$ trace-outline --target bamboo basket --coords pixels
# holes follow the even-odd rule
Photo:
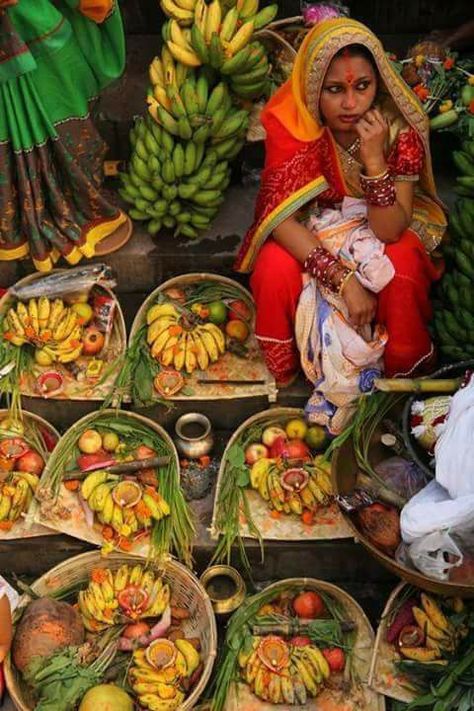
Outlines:
[[[114,381],[118,374],[118,362],[116,372],[111,373],[105,382],[99,388],[93,384],[84,384],[78,383],[69,389],[68,393],[64,392],[54,396],[47,396],[50,400],[103,401],[113,386]],[[127,340],[124,316],[119,302],[113,291],[107,287],[99,284],[98,286],[110,297],[115,300],[115,309],[114,322],[109,342],[108,350],[113,348],[116,353],[115,358],[104,366],[105,370],[110,368],[112,363],[125,354]],[[35,401],[40,400],[44,402],[43,396],[39,394],[33,384],[24,382],[21,386],[21,396],[32,398],[30,407],[35,407]],[[14,300],[8,290],[0,300],[0,318],[3,316]],[[34,282],[45,275],[38,272],[27,276],[17,282],[14,286],[25,286]],[[58,274],[68,270],[56,269],[52,273]],[[47,367],[54,370],[57,364],[53,364]]]
[[[168,560],[161,565],[152,561],[148,563],[152,569],[160,573],[171,586],[173,597],[179,605],[188,608],[191,616],[183,623],[183,630],[188,637],[199,637],[201,642],[201,654],[204,661],[203,673],[197,685],[180,707],[180,711],[187,711],[195,707],[210,677],[217,651],[217,636],[216,625],[210,599],[199,581],[186,567],[174,560]],[[58,565],[43,575],[31,585],[32,590],[40,596],[47,596],[62,588],[80,583],[87,584],[92,570],[98,567],[106,567],[114,571],[124,564],[133,565],[144,561],[136,556],[112,553],[105,559],[97,552],[88,552],[72,558]],[[5,662],[5,673],[7,688],[18,711],[34,711],[34,706],[9,655]],[[25,594],[20,601],[20,609],[31,600]]]
[[[67,490],[62,485],[59,496],[59,504],[65,506],[71,510],[71,517],[67,519],[55,518],[49,519],[42,515],[38,501],[34,506],[34,521],[53,529],[58,532],[65,533],[79,539],[99,546],[105,543],[98,529],[88,527],[84,519],[84,514],[76,493]],[[179,478],[179,463],[178,454],[172,440],[166,431],[157,423],[141,415],[132,412],[120,411],[120,414],[142,424],[155,431],[166,444],[176,465],[177,478]],[[89,414],[79,420],[65,433],[64,437],[77,430],[86,424],[93,426],[95,421],[104,415],[117,414],[115,409],[106,409]],[[136,541],[135,546],[131,553],[141,556],[147,556],[149,548],[148,538]],[[46,474],[55,468],[57,458],[61,450],[63,437],[58,443],[54,452],[45,469]]]
[[[415,586],[431,592],[446,596],[474,597],[474,585],[446,582],[441,581],[430,578],[415,569],[408,568],[387,555],[373,545],[370,541],[355,525],[351,517],[342,512],[344,518],[356,541],[360,542],[367,551],[382,565],[388,569],[395,575]],[[334,454],[332,460],[332,478],[334,490],[338,494],[346,494],[352,491],[356,483],[358,469],[352,441],[349,437]],[[380,433],[375,433],[373,444],[371,448],[371,460],[374,465],[387,458],[386,448],[380,442]]]
[[[230,286],[240,291],[243,299],[250,305],[252,312],[249,335],[246,344],[254,353],[254,359],[245,361],[227,352],[205,371],[212,378],[218,379],[222,373],[222,362],[233,363],[233,370],[237,371],[241,378],[242,368],[238,366],[245,362],[246,377],[265,381],[264,383],[241,386],[219,384],[213,385],[197,384],[197,379],[202,376],[202,371],[195,371],[186,381],[194,391],[190,396],[179,392],[171,397],[170,401],[208,400],[266,396],[271,401],[276,400],[277,393],[274,379],[266,368],[254,331],[255,327],[255,306],[250,292],[237,282],[229,278],[211,273],[191,273],[174,277],[161,284],[147,297],[137,312],[130,331],[129,340],[130,345],[137,331],[146,320],[146,313],[159,294],[171,288],[180,288],[205,281],[209,281]]]
[[[28,538],[47,535],[54,535],[55,531],[40,525],[29,522],[24,518],[14,525],[10,531],[0,531],[0,540],[13,540],[23,538]],[[23,410],[23,416],[26,421],[32,421],[55,437],[57,443],[61,436],[51,424],[41,417],[33,413]],[[0,409],[0,422],[8,417],[10,413],[8,409]],[[29,511],[33,510],[31,505]],[[52,452],[48,454],[51,456]]]
[[[360,708],[366,711],[385,711],[385,698],[369,688],[368,684],[370,667],[375,635],[368,619],[360,605],[346,592],[340,588],[328,582],[312,578],[292,578],[279,581],[267,587],[263,592],[267,595],[268,591],[274,590],[276,596],[289,585],[294,587],[295,591],[302,590],[307,590],[326,593],[339,602],[347,612],[348,618],[356,623],[357,629],[357,637],[354,645],[353,662],[356,674],[360,680],[360,688],[358,692],[353,689],[350,693],[345,688],[335,699],[333,693],[325,691],[321,696],[331,695],[332,703],[331,708],[336,708],[337,703],[346,711],[355,711]],[[242,683],[232,685],[226,704],[226,711],[271,711],[277,707],[254,696],[247,685]],[[304,706],[300,705],[290,706],[296,711],[317,711],[324,708],[324,703],[316,697],[307,702]],[[258,599],[258,595],[251,599]],[[357,693],[362,696],[357,697]],[[351,701],[351,706],[347,705]]]
[[[334,539],[351,537],[351,531],[345,524],[336,504],[327,507],[328,513],[326,519],[310,527],[301,523],[299,519],[289,515],[278,519],[269,518],[269,509],[267,504],[256,491],[248,489],[248,497],[255,523],[264,540],[303,540]],[[269,419],[280,422],[297,417],[304,417],[303,409],[287,407],[273,407],[252,416],[239,426],[229,440],[222,457],[219,470],[214,503],[211,533],[213,538],[218,538],[221,532],[217,524],[219,508],[218,503],[223,481],[226,475],[227,456],[230,449],[239,439],[244,431],[253,425]],[[240,534],[245,537],[252,537],[246,526],[240,525]]]
[[[404,677],[397,676],[397,671],[394,666],[394,661],[400,657],[392,645],[386,641],[386,636],[388,624],[388,616],[392,609],[395,602],[407,584],[402,582],[391,593],[385,605],[376,635],[369,675],[369,686],[377,692],[403,702],[408,703],[415,698],[415,692],[411,692]]]

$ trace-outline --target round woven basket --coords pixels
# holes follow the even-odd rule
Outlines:
[[[17,524],[15,524],[10,531],[0,531],[0,539],[16,539],[24,537],[30,537],[44,535],[52,532],[40,526],[33,524],[30,530],[21,524],[20,528],[22,529],[21,534],[18,530]],[[40,428],[48,432],[56,438],[56,445],[60,439],[60,434],[48,421],[33,413],[23,410],[22,414],[25,420],[35,423]],[[0,422],[9,417],[10,413],[8,409],[0,409]],[[48,453],[50,458],[54,450]]]
[[[168,560],[161,565],[149,560],[149,566],[160,574],[171,587],[173,598],[179,606],[187,607],[190,615],[183,625],[183,630],[187,637],[199,637],[201,644],[201,655],[204,662],[204,670],[199,682],[180,707],[180,711],[187,711],[195,707],[210,677],[216,655],[217,645],[217,636],[215,619],[209,597],[197,578],[183,565],[173,560]],[[47,596],[62,588],[80,583],[87,585],[91,571],[95,568],[106,567],[114,571],[124,564],[133,565],[139,563],[143,564],[143,559],[131,555],[113,554],[104,559],[98,552],[89,552],[70,559],[58,565],[42,576],[31,585],[32,590],[39,596]],[[18,711],[34,711],[34,705],[25,688],[18,672],[14,667],[10,655],[5,662],[5,676],[8,690]],[[23,596],[20,602],[20,609],[29,602],[29,596]]]
[[[236,281],[226,277],[211,273],[191,273],[176,276],[166,281],[161,284],[149,294],[138,310],[132,324],[129,336],[129,344],[130,344],[136,332],[145,321],[147,311],[156,299],[159,294],[171,288],[176,288],[183,287],[203,281],[210,281],[222,284],[226,284],[240,290],[244,299],[248,302],[252,310],[252,326],[254,326],[255,320],[255,308],[252,296],[248,290]]]
[[[37,504],[35,520],[41,524],[80,539],[88,541],[96,545],[102,545],[103,541],[99,533],[94,529],[90,529],[85,523],[76,524],[73,519],[56,519],[49,521],[41,516],[40,509]],[[96,421],[105,415],[116,415],[117,411],[113,409],[104,409],[92,413],[82,418],[69,428],[59,441],[52,456],[51,456],[45,469],[46,475],[57,466],[57,460],[61,453],[64,437],[70,437],[72,433],[82,431],[85,425],[92,427]],[[121,416],[129,417],[131,421],[139,422],[157,433],[165,443],[175,464],[176,475],[179,479],[179,460],[176,448],[171,438],[164,428],[152,420],[136,413],[127,411],[120,411]],[[71,492],[66,492],[63,487],[60,495],[71,496]],[[83,527],[78,528],[79,524]]]
[[[354,536],[380,564],[389,569],[392,573],[413,585],[428,591],[448,596],[474,597],[474,585],[445,582],[430,578],[415,569],[409,568],[401,564],[375,547],[354,523],[352,518],[343,512],[343,516]],[[356,483],[358,470],[352,439],[348,438],[334,453],[332,460],[332,478],[334,490],[337,494],[347,494],[353,491]],[[370,450],[370,458],[374,466],[387,457],[386,448],[380,443],[380,432],[375,432]]]
[[[371,625],[365,613],[358,603],[346,592],[340,588],[328,582],[312,578],[288,578],[272,584],[256,595],[251,600],[257,600],[259,596],[264,593],[267,602],[269,591],[274,591],[275,597],[290,586],[296,591],[301,590],[326,593],[342,605],[347,615],[347,619],[356,622],[356,637],[353,649],[353,662],[355,666],[355,675],[365,688],[369,677],[370,666],[375,636]],[[357,706],[365,711],[385,711],[385,701],[383,697],[366,689],[365,706]],[[238,687],[239,692],[244,688],[245,684],[240,684],[231,689],[225,711],[236,711],[240,708],[247,708],[246,704],[239,700]],[[252,711],[266,710],[270,707],[268,703],[261,700],[249,692],[252,700]],[[317,698],[311,699],[303,708],[314,711],[319,708]],[[299,706],[294,706],[295,710],[303,707]],[[350,693],[345,694],[350,698]],[[336,708],[333,702],[332,708]]]
[[[285,407],[274,407],[258,413],[245,420],[234,432],[228,442],[222,456],[219,469],[214,501],[212,531],[214,536],[218,535],[219,531],[216,527],[216,522],[218,510],[218,502],[227,464],[227,456],[229,451],[239,439],[244,431],[253,425],[268,419],[275,420],[279,420],[285,418],[294,418],[303,416],[303,410],[299,408]]]
[[[115,301],[115,313],[111,337],[118,345],[120,352],[117,358],[126,351],[127,337],[124,316],[121,307],[116,295],[112,290],[105,286],[100,284],[100,288],[110,297]],[[33,283],[45,275],[38,272],[33,274],[28,275],[17,282],[14,287],[24,286]],[[10,306],[13,299],[8,289],[0,299],[0,315],[3,315]],[[21,394],[32,398],[31,404],[34,406],[34,401],[39,399],[44,402],[43,398],[36,393],[31,392],[23,393]],[[82,400],[102,400],[102,397],[73,397],[67,399]],[[55,269],[49,274],[59,274],[68,270],[63,269]],[[55,400],[54,396],[48,399]],[[60,400],[65,398],[55,398]]]

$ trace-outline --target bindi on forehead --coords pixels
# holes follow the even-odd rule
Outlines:
[[[344,65],[344,73],[347,84],[352,85],[355,80],[355,74],[351,56],[347,48],[342,52],[342,57]]]

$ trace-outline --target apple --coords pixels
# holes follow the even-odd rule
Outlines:
[[[93,316],[93,310],[91,306],[87,303],[79,303],[72,304],[72,311],[74,311],[78,317],[79,324],[84,325],[88,324],[91,320]]]
[[[111,460],[110,454],[101,449],[96,452],[92,454],[82,454],[77,457],[77,464],[82,471],[86,470],[90,467],[103,463],[112,461]]]
[[[103,437],[103,445],[104,449],[108,452],[114,452],[117,448],[120,442],[118,435],[114,432],[106,432]]]
[[[238,341],[243,342],[248,338],[249,334],[249,327],[244,321],[240,320],[229,320],[225,326],[225,331],[228,336]]]
[[[136,459],[140,460],[152,458],[156,456],[156,451],[149,447],[145,445],[141,445],[137,448],[136,455],[135,453]]]
[[[38,476],[42,473],[45,463],[43,459],[37,452],[30,450],[21,457],[15,461],[15,470],[20,471],[28,472]]]
[[[90,325],[85,331],[83,337],[83,355],[95,355],[101,351],[104,345],[105,339],[104,334],[95,327]]]
[[[260,459],[267,458],[269,454],[268,448],[264,445],[260,443],[255,443],[248,446],[245,451],[245,459],[246,463],[251,465]]]
[[[240,299],[237,299],[230,302],[228,306],[229,310],[229,320],[237,320],[250,321],[252,314],[251,309],[245,301]]]
[[[276,439],[279,437],[283,437],[286,441],[287,437],[285,430],[280,427],[276,426],[270,426],[265,428],[262,435],[262,441],[267,447],[271,447]]]
[[[79,439],[78,444],[80,451],[86,454],[94,454],[98,452],[102,447],[102,438],[98,431],[91,429],[89,429],[84,431],[84,432]]]
[[[273,458],[281,457],[290,460],[294,460],[311,461],[311,454],[309,449],[305,442],[299,439],[285,440],[279,437],[270,449],[270,456]]]

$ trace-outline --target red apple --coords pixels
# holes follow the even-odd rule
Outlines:
[[[96,452],[91,454],[82,454],[77,457],[77,464],[79,468],[83,471],[87,469],[92,466],[100,464],[100,463],[109,461],[111,459],[111,455],[107,452],[101,449]]]
[[[245,451],[245,459],[246,463],[251,465],[260,459],[265,458],[269,456],[268,448],[264,445],[259,443],[255,443],[248,446]]]
[[[281,436],[277,436],[270,448],[270,458],[278,458],[284,456],[284,452],[286,451],[287,440],[286,437]]]
[[[91,326],[86,329],[85,330],[83,338],[83,355],[95,355],[99,353],[102,349],[104,345],[105,339],[104,334],[95,327]]]
[[[245,301],[240,299],[232,300],[228,305],[229,313],[229,320],[237,320],[250,321],[252,314],[251,309]]]
[[[286,441],[287,437],[286,433],[283,428],[276,426],[269,426],[263,431],[262,438],[262,443],[270,448],[278,437],[283,437]]]
[[[278,437],[270,449],[270,454],[271,458],[281,457],[290,460],[295,460],[310,461],[311,457],[310,450],[304,441],[299,439],[285,440],[281,437]]]
[[[136,459],[140,460],[152,458],[156,456],[156,451],[145,445],[140,445],[137,449],[135,454],[136,458]]]
[[[15,469],[18,471],[22,471],[31,473],[39,476],[42,472],[44,468],[45,464],[44,459],[36,452],[31,450],[15,461]]]

